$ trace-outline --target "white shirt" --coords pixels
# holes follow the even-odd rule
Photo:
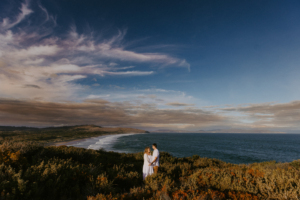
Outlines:
[[[159,166],[159,153],[158,149],[155,149],[153,152],[153,156],[152,157],[154,161],[155,157],[157,157],[156,161],[153,163],[153,166]]]

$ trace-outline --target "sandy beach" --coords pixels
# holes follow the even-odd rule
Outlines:
[[[71,144],[74,144],[78,142],[83,141],[87,139],[91,138],[93,137],[89,137],[87,138],[75,139],[62,141],[56,142],[50,142],[45,144],[44,146],[67,146]]]
[[[113,151],[113,149],[111,148],[113,144],[118,138],[122,137],[137,134],[141,134],[139,133],[126,133],[124,134],[110,134],[93,137],[86,138],[73,140],[69,140],[60,142],[56,142],[51,144],[48,144],[48,146],[72,146],[80,148],[90,149],[99,150],[97,149],[102,149],[110,151]]]
[[[56,128],[61,130],[59,135],[55,135],[57,137],[56,141],[50,141],[44,144],[46,146],[72,146],[75,144],[79,143],[83,143],[87,140],[92,140],[95,138],[100,138],[109,136],[120,135],[119,137],[124,135],[125,134],[141,134],[148,133],[148,132],[144,130],[131,128],[113,127],[102,127],[94,125],[77,125],[79,126],[61,127]],[[51,128],[50,130],[46,130],[46,131],[51,132],[52,130]],[[55,136],[51,133],[51,137]],[[69,133],[73,133],[74,131],[74,135]]]
[[[78,143],[79,142],[85,141],[86,140],[90,138],[85,138],[83,139],[79,139],[67,141],[59,142],[50,144],[47,146],[66,146]]]

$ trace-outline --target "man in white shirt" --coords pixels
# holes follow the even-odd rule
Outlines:
[[[154,149],[153,154],[153,160],[149,165],[149,167],[152,163],[153,167],[154,173],[157,174],[159,165],[159,152],[157,148],[157,144],[155,143],[152,145],[153,151]]]

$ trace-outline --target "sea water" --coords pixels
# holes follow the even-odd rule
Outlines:
[[[146,146],[152,147],[150,146],[154,143],[158,144],[158,150],[167,152],[176,157],[189,157],[194,155],[198,155],[201,157],[214,158],[222,160],[226,162],[234,163],[238,164],[243,163],[249,163],[269,161],[274,160],[278,162],[290,162],[294,160],[300,159],[300,134],[218,134],[181,133],[150,133],[148,134],[131,134],[103,136],[88,139],[84,142],[80,144],[73,144],[72,146],[94,149],[98,149],[103,148],[103,150],[129,153],[142,152]]]

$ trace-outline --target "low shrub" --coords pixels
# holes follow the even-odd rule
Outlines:
[[[231,164],[216,159],[202,158],[198,156],[183,158],[176,158],[165,152],[161,152],[159,173],[148,176],[144,182],[142,178],[143,153],[129,154],[62,146],[58,147],[52,146],[46,147],[34,142],[18,142],[6,140],[0,146],[0,199],[20,199],[24,200],[45,199],[66,199],[110,200],[114,199],[133,200],[147,199],[151,200],[160,199],[179,199],[184,200],[194,199],[219,200],[234,199],[238,200],[279,199],[297,199],[300,195],[300,161],[296,160],[290,163],[278,163],[274,161],[244,165]]]

